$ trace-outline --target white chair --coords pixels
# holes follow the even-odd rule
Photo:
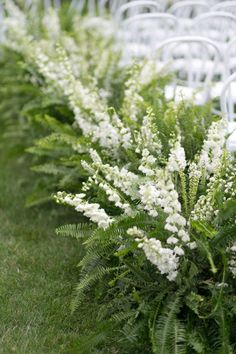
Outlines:
[[[157,53],[157,57],[160,60],[162,68],[171,68],[176,74],[175,82],[166,87],[166,95],[167,99],[175,99],[177,102],[183,99],[192,100],[199,105],[203,104],[212,98],[211,92],[213,84],[219,80],[217,76],[217,68],[223,60],[220,49],[215,42],[206,38],[197,36],[183,36],[169,39],[160,44]],[[184,50],[180,48],[184,46]]]
[[[144,1],[142,0],[109,0],[109,7],[111,11],[112,14],[115,14],[118,9],[123,5],[136,1]],[[161,9],[162,12],[165,8],[165,1],[161,0],[153,0]]]
[[[201,35],[218,42],[221,46],[221,50],[224,51],[225,49],[225,44],[229,41],[232,36],[232,32],[234,35],[236,32],[236,16],[233,15],[226,12],[214,11],[198,16],[193,20],[193,24],[192,33],[195,34]]]
[[[222,63],[219,68],[219,76],[223,79],[217,83],[212,89],[212,93],[213,97],[220,97],[222,89],[222,88],[226,79],[231,75],[236,72],[236,37],[232,39],[232,40],[225,44],[224,59]],[[231,94],[236,102],[236,82],[232,82],[231,85]]]
[[[168,9],[168,13],[169,13],[175,16],[180,20],[180,24],[183,34],[184,34],[191,28],[192,24],[192,19],[200,15],[209,11],[210,9],[209,5],[204,1],[198,0],[189,0],[185,1],[180,1],[175,3]]]
[[[227,1],[221,2],[217,4],[216,4],[210,9],[213,11],[220,11],[227,12],[236,16],[236,1],[232,1]]]
[[[226,49],[224,55],[224,59],[225,65],[227,72],[227,77],[235,72],[236,72],[236,38],[235,36],[232,40],[227,43]]]
[[[140,58],[151,57],[155,50],[158,44],[164,40],[178,34],[179,27],[179,23],[176,17],[172,15],[164,13],[150,13],[148,14],[143,14],[137,15],[125,20],[122,22],[121,39],[125,47],[124,51],[126,56],[128,62],[131,58]]]
[[[132,1],[121,6],[120,6],[115,15],[115,19],[117,23],[121,22],[121,21],[136,15],[147,13],[157,12],[161,11],[161,6],[156,2],[152,0],[138,0],[136,1]]]
[[[236,73],[235,73],[229,77],[225,82],[222,89],[221,96],[221,109],[223,116],[227,118],[228,124],[228,133],[230,134],[227,141],[227,146],[230,152],[236,151],[236,124],[235,120],[236,116],[235,109],[236,101],[233,97],[232,92],[232,84],[236,83]]]
[[[185,1],[179,1],[175,3],[168,9],[168,13],[169,13],[182,19],[190,19],[209,11],[210,10],[210,6],[204,1],[198,0],[187,0]]]

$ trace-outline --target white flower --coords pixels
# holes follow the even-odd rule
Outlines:
[[[127,215],[131,217],[133,217],[135,216],[137,212],[134,211],[131,207],[129,203],[122,201],[122,200],[119,194],[115,189],[110,187],[107,183],[101,182],[99,185],[99,187],[103,189],[107,195],[108,196],[108,200],[114,203],[116,207],[117,207],[123,210],[125,215]]]
[[[157,267],[161,274],[167,274],[167,278],[171,281],[175,280],[175,279],[177,275],[177,270],[179,263],[179,258],[174,250],[172,250],[169,248],[164,248],[159,240],[152,238],[149,239],[145,236],[139,244],[139,247],[142,248],[148,260]]]
[[[48,8],[46,13],[44,16],[42,21],[45,28],[46,28],[48,36],[49,36],[54,39],[54,40],[59,38],[61,30],[60,23],[57,11],[56,10],[52,8]]]
[[[167,223],[166,223],[164,228],[166,229],[164,230],[167,230],[173,233],[178,233],[178,228],[175,226],[171,224]]]
[[[100,165],[100,169],[103,173],[106,180],[113,183],[115,187],[119,189],[125,194],[128,196],[131,196],[132,200],[137,198],[136,189],[136,185],[138,181],[139,177],[135,174],[129,171],[124,167],[123,166],[120,170],[118,166],[111,166],[108,164],[104,164],[106,165]]]
[[[147,115],[143,118],[142,125],[140,129],[137,133],[136,140],[137,145],[136,149],[136,153],[142,150],[142,155],[144,159],[145,157],[145,152],[144,154],[145,148],[149,155],[150,153],[157,155],[161,154],[162,149],[162,145],[160,140],[159,137],[158,131],[154,123],[155,117],[151,109],[147,109]]]
[[[124,97],[122,109],[122,114],[126,117],[134,121],[137,121],[137,118],[140,111],[140,107],[144,101],[142,97],[139,93],[141,90],[142,86],[139,79],[140,71],[140,66],[136,65],[132,68],[130,78],[127,80],[124,95]]]
[[[155,217],[159,215],[158,214],[156,210],[156,207],[160,204],[159,199],[160,201],[160,193],[152,183],[153,182],[147,182],[146,184],[142,185],[139,187],[139,191],[140,199],[143,205],[144,205],[144,209],[148,211],[149,214]]]
[[[138,169],[142,172],[147,176],[151,176],[155,175],[155,169],[154,165],[155,165],[157,159],[152,155],[150,153],[147,148],[144,148],[142,151],[142,156],[141,163]]]
[[[192,250],[193,250],[197,248],[197,246],[196,242],[191,242],[186,245]]]
[[[67,194],[61,192],[57,192],[56,198],[57,202],[62,202],[72,206],[75,207],[75,210],[82,213],[87,217],[93,222],[98,224],[98,226],[104,229],[106,229],[110,226],[113,221],[113,219],[109,217],[106,213],[104,209],[100,208],[100,205],[97,203],[89,203],[85,200],[83,199],[87,196],[84,193],[75,195]]]
[[[98,165],[99,167],[102,163],[102,161],[96,150],[92,149],[90,149],[89,152],[91,158],[94,164]]]
[[[101,147],[106,148],[106,150],[109,154],[113,155],[120,147],[129,148],[132,141],[131,137],[131,133],[128,127],[125,127],[118,117],[109,117],[108,108],[100,98],[99,95],[99,91],[95,89],[91,90],[87,87],[84,87],[79,79],[76,79],[73,72],[71,63],[65,51],[61,48],[57,48],[58,59],[52,61],[43,51],[41,47],[36,47],[34,57],[40,73],[49,81],[50,85],[60,89],[64,95],[68,98],[70,105],[75,115],[75,120],[85,136],[89,137],[94,142],[98,142]],[[91,112],[85,115],[84,111]]]
[[[143,238],[144,236],[144,232],[140,229],[139,229],[135,226],[131,228],[130,227],[127,231],[127,234],[131,236],[135,236],[139,238]]]
[[[192,162],[189,166],[189,177],[190,179],[194,179],[199,180],[201,177],[202,173],[201,168],[200,169],[196,162]]]
[[[188,233],[183,229],[180,229],[178,232],[178,236],[180,237],[183,242],[189,242],[190,240]]]
[[[223,126],[223,120],[216,121],[218,122],[213,122],[208,131],[206,140],[204,142],[201,154],[200,155],[199,165],[200,169],[206,169],[208,175],[215,172],[219,167],[224,150],[226,139],[226,132]]]
[[[175,246],[174,250],[175,254],[177,254],[179,256],[183,256],[185,254],[183,249],[181,247],[177,246]]]
[[[186,165],[186,161],[185,152],[183,148],[180,143],[180,137],[174,144],[172,148],[171,149],[167,165],[167,170],[171,172],[178,172],[185,169]]]
[[[172,236],[167,239],[167,244],[175,244],[179,242],[179,241],[176,237]]]

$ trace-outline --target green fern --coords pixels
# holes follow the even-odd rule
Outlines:
[[[184,322],[182,322],[176,319],[174,324],[173,327],[173,333],[171,334],[170,347],[171,351],[170,354],[185,354],[187,353],[186,336],[186,330]]]
[[[56,229],[56,234],[60,236],[68,237],[72,237],[77,239],[86,238],[91,234],[92,230],[94,230],[94,225],[92,225],[88,223],[82,223],[80,224],[75,224],[65,225],[60,227]]]
[[[82,302],[86,295],[86,294],[91,288],[96,283],[107,275],[108,275],[120,269],[118,268],[120,267],[115,267],[107,268],[100,266],[98,267],[96,267],[96,268],[92,274],[88,275],[87,275],[82,279],[80,281],[75,290],[75,296],[73,300],[72,299],[71,307],[72,311],[75,311],[79,306]]]
[[[177,322],[176,316],[180,309],[181,303],[181,298],[180,294],[176,294],[175,300],[172,298],[165,306],[162,314],[157,317],[157,321],[155,327],[155,341],[153,344],[153,352],[156,354],[170,354],[172,349],[176,347],[176,338],[174,334],[176,333],[176,320]],[[180,343],[182,343],[182,339],[183,331],[180,331]],[[177,341],[178,343],[178,338]]]

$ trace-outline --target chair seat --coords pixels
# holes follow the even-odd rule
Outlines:
[[[189,87],[183,86],[178,85],[176,86],[167,85],[165,89],[165,97],[169,100],[174,99],[177,103],[182,101],[183,100],[190,100],[194,102],[195,104],[200,105],[204,104],[206,101],[205,97],[205,93],[202,91],[197,90]]]
[[[186,60],[179,58],[181,59],[175,59],[173,62],[173,66],[174,70],[180,70],[186,68],[186,65],[191,65],[191,71],[196,74],[200,72],[204,75],[208,73],[209,72],[214,72],[219,75],[223,76],[225,68],[224,64],[219,62],[216,64],[214,61],[210,60],[205,60],[203,61],[202,59],[194,58],[191,61],[191,63],[187,63]]]
[[[216,97],[220,97],[221,95],[222,90],[224,82],[218,82],[216,83],[215,83],[211,90],[211,97],[216,98]],[[231,88],[231,96],[234,101],[236,101],[236,82],[232,82],[230,86]]]

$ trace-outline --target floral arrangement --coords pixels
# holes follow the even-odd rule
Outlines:
[[[95,19],[74,17],[69,31],[63,28],[59,14],[50,9],[36,29],[32,25],[32,19],[15,6],[11,0],[6,3],[7,12],[5,48],[20,56],[26,67],[22,77],[31,88],[29,102],[20,108],[26,134],[34,132],[27,148],[33,156],[34,170],[40,173],[39,181],[45,197],[30,198],[28,205],[54,198],[60,204],[71,205],[80,215],[81,224],[60,226],[57,230],[58,235],[77,237],[86,254],[80,261],[81,275],[72,304],[73,310],[79,309],[88,298],[98,315],[94,320],[96,329],[78,338],[78,347],[81,353],[154,353],[158,354],[185,353],[234,353],[236,346],[236,310],[235,303],[236,249],[236,168],[234,156],[227,151],[224,121],[212,114],[210,105],[198,108],[191,102],[176,103],[165,99],[164,88],[171,78],[166,72],[157,72],[155,63],[148,61],[136,63],[128,67],[120,65],[121,52],[117,50],[113,35],[107,36],[107,27],[111,23],[106,19],[99,22]],[[41,36],[37,37],[39,26]],[[24,132],[21,125],[21,139]]]

